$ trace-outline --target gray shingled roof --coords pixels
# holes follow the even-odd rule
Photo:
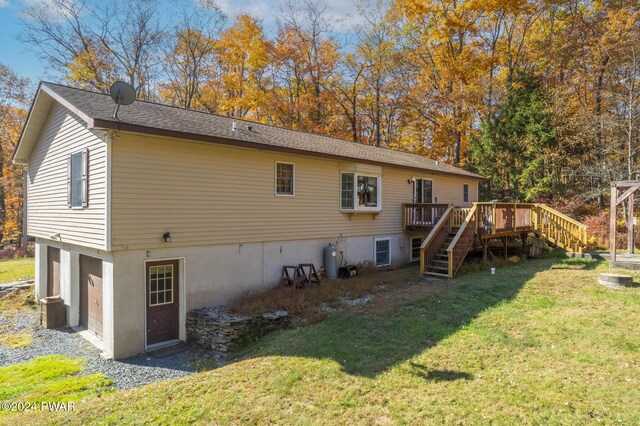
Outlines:
[[[380,163],[409,168],[427,170],[432,172],[461,175],[484,180],[482,176],[414,154],[347,141],[248,121],[149,102],[137,101],[130,105],[120,107],[117,119],[112,119],[115,104],[109,95],[92,92],[51,83],[43,84],[85,115],[96,121],[95,127],[114,127],[120,125],[125,129],[135,126],[189,134],[191,139],[196,135],[211,138],[241,141],[262,146],[263,149],[275,148],[295,150],[301,154],[312,156],[318,154],[333,156],[340,158],[351,158],[357,161]],[[231,130],[234,120],[237,124],[237,131]]]

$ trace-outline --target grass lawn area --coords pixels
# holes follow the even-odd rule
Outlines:
[[[638,424],[640,420],[640,287],[616,291],[599,286],[596,275],[607,270],[605,263],[563,258],[547,258],[499,268],[495,277],[484,271],[462,273],[459,278],[393,287],[376,296],[374,305],[339,313],[310,326],[273,333],[243,349],[241,361],[179,380],[156,383],[132,390],[120,391],[79,403],[75,413],[29,413],[19,416],[16,424],[70,422],[76,424],[209,423],[344,424],[490,424],[564,424],[607,423]]]
[[[58,355],[51,355],[37,358],[27,362],[15,364],[0,368],[0,400],[4,402],[66,402],[75,401],[104,392],[111,382],[101,374],[95,374],[81,375],[85,368],[85,360]],[[10,417],[17,413],[2,409],[0,413],[0,419]]]
[[[21,279],[28,278],[33,278],[35,274],[34,258],[19,258],[17,259],[0,260],[0,284],[11,282]]]

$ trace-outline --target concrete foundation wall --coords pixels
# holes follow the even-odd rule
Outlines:
[[[197,308],[226,304],[241,295],[269,288],[279,283],[283,265],[295,265],[301,263],[314,263],[318,269],[323,267],[323,248],[332,241],[328,238],[315,240],[217,245],[193,247],[171,247],[171,242],[163,249],[106,252],[40,239],[36,243],[37,291],[41,294],[46,287],[46,249],[48,245],[61,248],[61,294],[67,307],[68,324],[75,327],[79,321],[79,254],[101,258],[103,262],[103,338],[100,344],[106,355],[116,358],[125,358],[146,351],[146,262],[173,259],[179,259],[180,287],[179,291],[180,319],[179,338],[186,339],[186,313]],[[391,266],[399,266],[409,261],[410,251],[409,237],[402,234],[338,238],[336,261],[340,264],[344,255],[345,263],[354,264],[374,261],[375,238],[390,238]]]
[[[323,249],[331,239],[318,240],[239,244],[172,248],[169,242],[165,249],[120,251],[113,253],[114,270],[113,325],[115,331],[114,356],[120,358],[135,355],[145,350],[146,327],[145,262],[159,260],[180,259],[181,285],[180,339],[184,339],[186,313],[196,308],[226,304],[235,298],[244,294],[269,288],[279,283],[283,264],[314,263],[318,269],[323,266]],[[390,237],[392,266],[399,266],[409,261],[409,238],[402,234],[388,235],[344,238],[339,241],[337,261],[341,259],[340,251],[344,252],[347,261],[352,264],[374,260],[374,241],[376,237]]]

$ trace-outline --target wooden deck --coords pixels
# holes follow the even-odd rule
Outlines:
[[[572,252],[582,253],[582,249],[586,246],[586,226],[579,222],[543,204],[529,203],[474,203],[472,207],[456,207],[444,204],[403,204],[403,223],[404,231],[412,234],[421,233],[427,235],[421,247],[421,271],[425,274],[444,275],[453,277],[463,262],[469,250],[477,244],[483,247],[485,255],[490,239],[502,238],[506,248],[507,239],[512,236],[521,236],[525,242],[528,234],[533,232],[560,247]]]

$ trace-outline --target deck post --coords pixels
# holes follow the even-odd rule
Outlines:
[[[505,236],[501,238],[503,242],[504,248],[504,252],[505,260],[509,259],[508,258],[508,237]]]
[[[483,265],[486,265],[488,262],[488,239],[482,239],[481,237],[480,241],[482,245],[483,251]]]
[[[629,254],[634,254],[634,222],[633,224],[634,218],[634,195],[633,193],[628,196],[628,212],[627,235],[627,250]]]
[[[523,255],[524,253],[523,259],[529,258],[528,257],[527,243],[528,237],[528,233],[523,233],[520,235],[522,240],[523,246]]]
[[[610,202],[610,260],[610,264],[615,263],[616,261],[616,234],[617,202],[617,187],[613,183],[611,187]]]

